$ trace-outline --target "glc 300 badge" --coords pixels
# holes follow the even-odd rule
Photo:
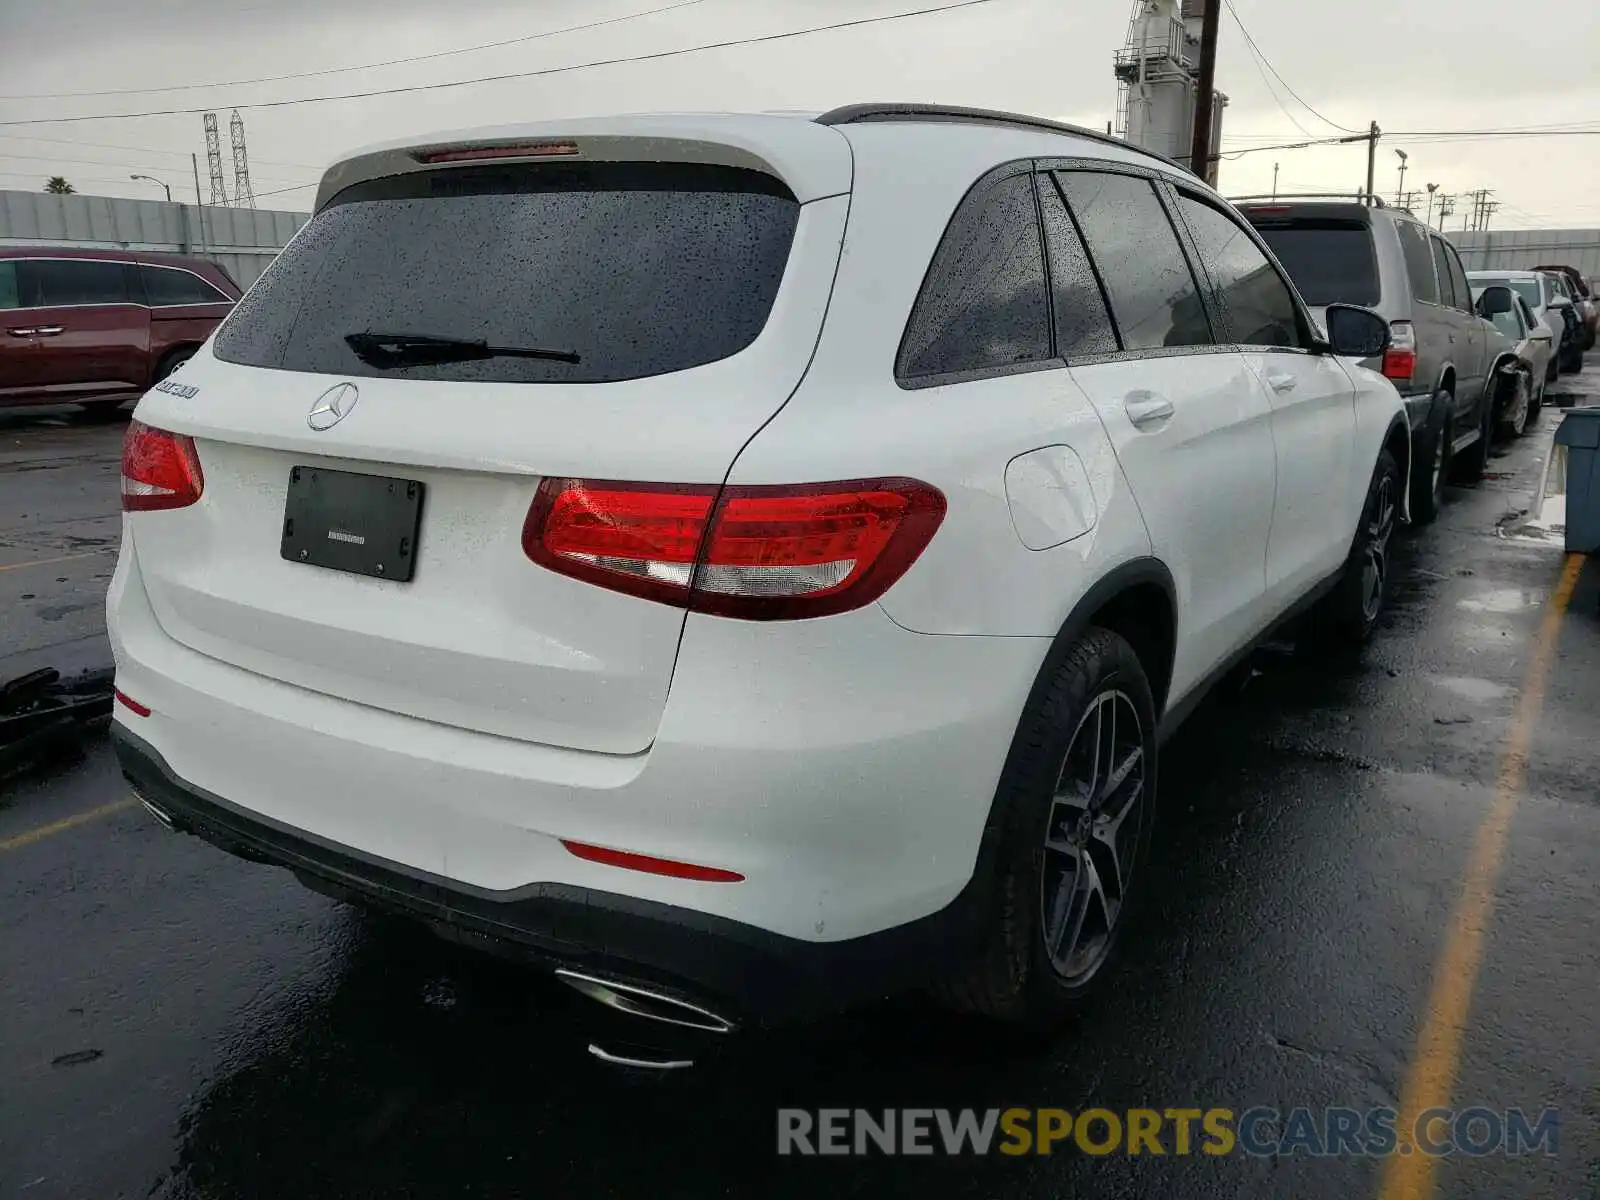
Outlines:
[[[198,386],[180,383],[173,379],[169,378],[157,383],[152,390],[172,394],[184,398],[192,398],[197,395],[200,390]]]

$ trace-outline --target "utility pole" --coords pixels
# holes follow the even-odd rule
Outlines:
[[[1445,228],[1445,219],[1455,211],[1455,202],[1457,198],[1453,195],[1445,194],[1440,196],[1439,217],[1439,229],[1442,233]]]
[[[208,251],[204,222],[203,202],[198,173],[197,156],[192,153],[191,157],[197,202],[196,211],[203,254]]]
[[[1399,175],[1399,181],[1396,194],[1397,204],[1401,207],[1406,207],[1404,200],[1406,194],[1404,190],[1404,181],[1408,163],[1408,155],[1404,150],[1396,149],[1395,153],[1400,160]]]
[[[1375,119],[1370,125],[1367,138],[1369,145],[1367,174],[1366,181],[1366,194],[1369,200],[1375,196],[1375,181],[1376,153],[1378,142],[1382,132]]]
[[[1397,198],[1397,205],[1402,209],[1409,210],[1413,210],[1417,197],[1421,194],[1414,190],[1402,192]]]
[[[1278,191],[1279,169],[1279,164],[1275,162],[1274,166],[1272,198],[1276,202]]]
[[[1222,0],[1205,0],[1204,6],[1199,68],[1196,90],[1190,160],[1193,173],[1203,180],[1208,177],[1212,151],[1212,129],[1214,118],[1215,75],[1222,6]]]
[[[1501,206],[1501,202],[1497,201],[1488,201],[1484,207],[1484,213],[1481,227],[1483,231],[1487,232],[1492,214]]]

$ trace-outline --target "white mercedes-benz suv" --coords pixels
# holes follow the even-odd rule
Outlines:
[[[116,749],[135,791],[164,822],[250,858],[287,866],[318,890],[418,916],[442,932],[518,952],[611,1006],[707,1030],[783,1021],[922,986],[1007,1021],[1048,1023],[1102,977],[1142,878],[1162,739],[1217,678],[1292,617],[1317,641],[1360,644],[1382,608],[1411,451],[1404,412],[1391,383],[1346,361],[1382,355],[1388,324],[1367,310],[1333,305],[1321,329],[1258,236],[1217,194],[1180,167],[1099,134],[1021,116],[929,106],[877,104],[820,115],[661,115],[495,128],[378,146],[328,169],[311,219],[193,360],[141,399],[123,453],[124,538],[108,604],[117,668]]]

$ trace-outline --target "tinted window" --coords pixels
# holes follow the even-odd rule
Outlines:
[[[1439,287],[1435,272],[1435,265],[1429,246],[1427,232],[1409,221],[1396,221],[1396,228],[1403,252],[1408,276],[1413,295],[1417,301],[1434,304],[1439,303]]]
[[[1350,220],[1308,219],[1277,223],[1266,221],[1255,224],[1308,304],[1320,306],[1336,303],[1371,305],[1378,303],[1381,293],[1371,230],[1364,222]]]
[[[21,306],[15,263],[0,260],[0,310],[17,308]]]
[[[1531,332],[1540,328],[1540,323],[1524,296],[1519,294],[1517,300],[1526,329]]]
[[[1194,238],[1202,266],[1209,274],[1219,294],[1233,341],[1245,345],[1293,347],[1301,344],[1298,310],[1289,288],[1273,265],[1239,223],[1210,205],[1180,193],[1179,209]]]
[[[233,363],[344,375],[529,383],[595,383],[653,376],[711,363],[747,348],[764,328],[785,271],[800,211],[794,196],[768,175],[734,168],[662,163],[566,163],[454,169],[378,179],[345,190],[286,248],[220,330],[216,356]],[[356,353],[345,337],[364,333],[409,334],[487,342],[490,346],[575,353],[578,363],[508,355],[447,363]]]
[[[156,306],[227,302],[229,298],[197,275],[183,270],[141,264],[138,268],[149,306]]]
[[[19,282],[24,292],[34,291],[41,306],[61,306],[128,303],[130,299],[125,264],[101,261],[54,259],[50,260],[25,260],[19,264],[21,278]]]
[[[1116,351],[1119,347],[1102,291],[1078,232],[1055,184],[1049,175],[1041,175],[1038,180],[1055,322],[1058,355],[1067,359]]]
[[[1471,291],[1459,255],[1452,245],[1444,243],[1446,259],[1453,289],[1455,293],[1457,306],[1467,311],[1472,311]]]
[[[1124,348],[1131,350],[1210,344],[1214,341],[1200,295],[1176,235],[1150,181],[1132,176],[1066,171],[1056,176],[1107,288]]]
[[[1451,275],[1449,262],[1443,242],[1437,237],[1430,237],[1431,245],[1440,291],[1441,303],[1453,307],[1461,307],[1454,293],[1454,285]]]
[[[1043,257],[1031,176],[1018,174],[974,196],[956,213],[937,251],[912,314],[901,349],[896,373],[908,378],[1007,366],[1050,358],[1050,340]]]

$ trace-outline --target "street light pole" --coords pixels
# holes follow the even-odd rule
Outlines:
[[[1397,190],[1397,205],[1404,205],[1404,179],[1408,164],[1408,154],[1403,150],[1396,148],[1395,152],[1400,161],[1399,174],[1399,184]]]
[[[1435,183],[1429,183],[1425,185],[1426,187],[1428,201],[1427,216],[1425,221],[1425,225],[1431,228],[1434,196],[1438,189],[1439,185]]]
[[[163,188],[166,194],[166,199],[169,204],[172,200],[170,186],[161,180],[147,175],[137,174],[130,175],[130,180],[152,182]]]

